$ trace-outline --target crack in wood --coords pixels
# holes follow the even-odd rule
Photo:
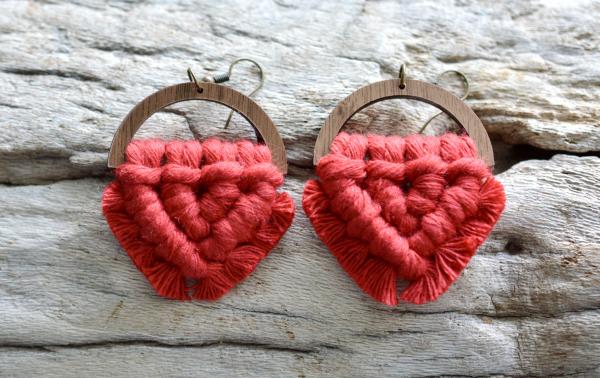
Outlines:
[[[55,69],[47,69],[25,68],[8,67],[6,68],[2,68],[2,72],[23,76],[53,76],[61,78],[66,78],[73,79],[85,82],[89,82],[98,83],[111,90],[123,90],[123,87],[114,83],[105,80],[92,74],[75,71],[70,71]]]
[[[202,348],[235,347],[253,349],[260,349],[270,351],[306,354],[310,354],[319,353],[323,350],[335,350],[342,351],[342,349],[336,346],[326,344],[313,346],[305,348],[250,342],[235,340],[218,340],[199,343],[186,343],[174,344],[153,340],[121,340],[117,341],[86,342],[78,343],[52,344],[40,344],[24,345],[16,343],[4,343],[0,344],[0,352],[4,349],[16,349],[55,353],[57,349],[81,349],[79,350],[121,347],[140,346],[172,349],[193,348],[204,349]]]

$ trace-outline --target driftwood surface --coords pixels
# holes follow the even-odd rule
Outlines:
[[[449,376],[600,376],[600,140],[600,30],[598,2],[446,1],[236,1],[214,2],[162,1],[146,2],[48,2],[4,1],[0,10],[0,376]],[[402,304],[393,309],[376,303],[360,291],[317,238],[299,205],[304,184],[312,175],[312,148],[319,129],[337,102],[364,84],[395,77],[402,61],[408,63],[410,77],[432,82],[445,70],[458,69],[470,77],[472,91],[468,101],[493,137],[499,175],[507,193],[507,208],[493,233],[455,284],[436,302],[421,306]],[[290,169],[284,189],[292,193],[298,209],[294,223],[282,240],[251,276],[220,301],[182,303],[158,298],[112,236],[100,212],[101,192],[110,179],[105,163],[110,141],[121,119],[135,103],[159,88],[185,81],[188,65],[200,76],[222,72],[238,56],[257,59],[267,71],[267,83],[255,98],[278,126],[288,150]],[[251,127],[237,115],[230,129],[222,129],[228,110],[215,104],[193,103],[177,105],[148,119],[136,137],[190,138],[195,136],[254,137]],[[347,129],[392,134],[412,133],[436,110],[429,106],[394,100],[368,107],[350,121]],[[240,65],[228,85],[248,92],[256,84],[255,71]],[[439,132],[452,124],[441,116],[427,132]],[[440,83],[459,94],[458,80],[448,75]]]

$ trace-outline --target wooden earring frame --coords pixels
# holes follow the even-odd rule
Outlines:
[[[209,82],[188,82],[166,87],[152,94],[141,101],[129,112],[120,125],[113,138],[108,157],[108,168],[115,168],[125,161],[125,151],[127,146],[144,122],[153,114],[170,105],[180,102],[194,100],[202,100],[222,104],[235,111],[245,118],[255,129],[270,150],[273,162],[283,174],[287,174],[287,161],[285,147],[281,138],[273,122],[260,106],[249,97],[229,87]]]
[[[364,108],[374,103],[388,99],[401,98],[413,99],[430,104],[441,110],[453,119],[462,127],[474,141],[477,147],[479,156],[489,167],[493,168],[494,164],[493,150],[489,136],[481,121],[469,106],[463,101],[448,91],[438,86],[417,80],[391,79],[370,84],[359,89],[341,101],[329,115],[324,126],[320,131],[315,145],[313,162],[315,166],[321,158],[329,153],[331,143],[340,130],[352,116]]]

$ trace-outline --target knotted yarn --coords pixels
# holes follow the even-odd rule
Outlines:
[[[439,137],[416,135],[405,137],[340,133],[332,143],[330,153],[322,158],[316,168],[317,180],[308,180],[303,197],[303,207],[317,234],[356,283],[373,298],[388,305],[398,304],[397,281],[402,280],[408,283],[399,297],[404,301],[420,304],[437,299],[454,282],[491,231],[504,208],[505,198],[503,187],[493,176],[490,170],[478,156],[474,141],[465,135],[447,134]]]
[[[276,191],[283,183],[283,175],[273,163],[268,147],[248,141],[228,142],[212,138],[203,142],[189,141],[134,140],[126,148],[126,162],[117,167],[115,180],[108,185],[103,194],[102,208],[110,229],[136,266],[147,278],[159,295],[178,300],[199,299],[214,300],[219,298],[250,274],[278,242],[290,225],[294,214],[294,206],[290,195]]]

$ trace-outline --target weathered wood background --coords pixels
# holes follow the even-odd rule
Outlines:
[[[0,3],[0,317],[0,376],[9,376],[369,376],[500,375],[517,376],[600,376],[600,120],[600,3],[591,1],[337,1],[194,1],[105,2],[93,1],[4,1]],[[364,84],[395,76],[401,62],[409,63],[409,76],[433,82],[444,69],[459,69],[471,77],[472,91],[469,102],[494,138],[499,176],[507,191],[507,208],[495,231],[454,286],[439,301],[423,306],[403,305],[388,309],[361,293],[314,234],[299,205],[304,183],[311,175],[312,144],[329,111],[345,96]],[[263,63],[268,81],[256,99],[277,124],[286,143],[291,166],[284,188],[294,194],[299,211],[283,241],[250,277],[219,302],[179,303],[158,298],[111,235],[100,212],[101,191],[110,179],[105,164],[109,142],[122,117],[138,101],[160,87],[185,81],[188,65],[200,75],[222,71],[235,57],[251,57]],[[228,110],[213,104],[182,104],[151,118],[139,135],[190,138],[189,127],[199,136],[252,137],[251,128],[238,116],[229,130],[221,129]],[[410,133],[435,111],[432,107],[394,100],[372,106],[354,118],[348,127],[386,133]],[[229,85],[248,90],[256,81],[253,70],[240,66]],[[455,79],[447,77],[442,84],[460,92]],[[449,125],[441,118],[429,131],[434,132]]]

